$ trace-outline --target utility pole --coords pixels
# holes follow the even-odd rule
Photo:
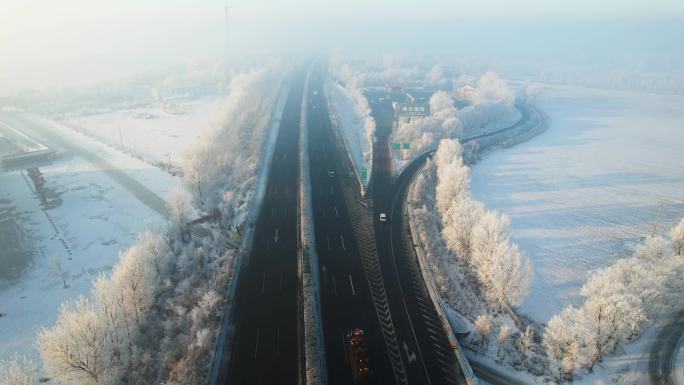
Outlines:
[[[656,219],[656,220],[654,223],[651,235],[651,237],[654,237],[656,234],[657,228],[661,219],[661,215],[664,204],[665,203],[661,202]]]
[[[117,125],[120,139],[120,147],[123,152],[123,144],[122,135],[120,127],[120,125]]]

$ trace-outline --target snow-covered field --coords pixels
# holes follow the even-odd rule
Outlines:
[[[544,323],[567,303],[579,304],[578,290],[592,272],[613,263],[618,258],[630,255],[634,246],[653,231],[655,222],[659,222],[655,232],[662,234],[669,230],[684,214],[684,97],[552,86],[540,87],[537,105],[550,117],[550,126],[546,132],[526,143],[490,154],[472,169],[472,191],[474,196],[488,207],[510,215],[512,224],[512,238],[533,260],[535,273],[530,294],[522,305],[522,310]]]
[[[76,155],[39,168],[47,182],[48,198],[54,205],[44,210],[32,189],[33,185],[22,170],[0,174],[0,217],[13,221],[12,227],[21,229],[25,254],[23,258],[14,253],[13,274],[0,276],[0,322],[0,360],[9,358],[14,352],[36,355],[34,348],[36,332],[40,327],[50,325],[56,320],[60,304],[79,295],[88,295],[93,281],[101,273],[108,273],[118,259],[119,253],[135,243],[138,234],[147,229],[160,230],[167,222],[160,214],[144,204],[97,166]],[[162,199],[167,199],[170,190],[182,184],[181,179],[170,175],[158,168],[76,132],[59,123],[34,115],[25,115],[16,121],[5,119],[30,131],[33,125],[46,127],[84,148],[123,172]],[[64,289],[64,280],[69,287]]]
[[[62,137],[75,143],[106,161],[143,185],[162,199],[166,199],[169,195],[170,191],[182,185],[182,179],[171,175],[127,153],[120,151],[117,147],[113,147],[73,129],[64,124],[38,115],[25,114],[21,116],[25,122],[35,125],[39,125],[58,133]],[[138,143],[147,147],[154,147],[156,142],[155,136],[142,136]],[[182,153],[171,153],[172,159],[182,159]]]
[[[183,155],[188,145],[194,141],[200,133],[216,121],[225,101],[225,96],[215,96],[184,102],[176,106],[173,111],[158,105],[148,108],[140,108],[114,111],[95,115],[87,115],[68,118],[64,123],[95,138],[119,148],[123,145],[124,149],[140,157],[153,162],[166,163],[170,161],[174,166],[180,166]]]
[[[0,312],[4,313],[0,320],[0,359],[7,359],[15,352],[35,354],[34,345],[37,330],[54,322],[57,318],[59,305],[68,299],[89,293],[93,280],[101,273],[108,273],[112,265],[117,261],[119,252],[133,244],[138,233],[148,228],[161,228],[165,221],[161,216],[138,201],[104,173],[81,159],[75,158],[40,168],[47,182],[47,188],[59,196],[61,204],[53,209],[41,210],[39,200],[32,191],[30,185],[18,171],[0,174],[0,196],[3,209],[15,207],[13,218],[24,231],[25,244],[33,255],[25,270],[18,279],[11,281],[0,281]],[[64,288],[63,277],[69,287]]]

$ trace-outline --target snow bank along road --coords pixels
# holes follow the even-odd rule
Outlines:
[[[298,384],[303,375],[300,335],[299,280],[297,267],[298,245],[298,172],[300,115],[306,66],[301,66],[294,75],[283,113],[271,164],[265,195],[256,223],[251,251],[241,269],[233,309],[235,322],[232,341],[232,345],[223,350],[232,352],[226,357],[221,359],[217,384]]]
[[[143,185],[99,156],[85,148],[67,139],[49,127],[44,126],[19,114],[5,114],[0,117],[0,121],[21,131],[41,139],[57,148],[61,148],[91,163],[105,172],[140,201],[150,208],[163,216],[167,216],[167,213],[165,201]]]
[[[649,375],[653,385],[682,385],[681,378],[679,384],[675,379],[675,370],[679,370],[675,367],[675,361],[678,350],[683,343],[684,331],[684,309],[672,315],[672,321],[662,328],[652,345],[652,349],[649,362]]]

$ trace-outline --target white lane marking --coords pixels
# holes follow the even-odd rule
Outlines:
[[[332,278],[333,283],[333,287],[335,296],[337,296],[336,280],[334,274]]]
[[[259,342],[260,334],[260,328],[257,328],[257,332],[255,344],[254,357],[256,360],[258,353]]]
[[[266,273],[264,272],[262,276],[262,280],[261,291],[263,294],[265,290],[265,281]]]
[[[352,279],[352,277],[353,276],[349,275],[349,280],[353,296],[354,294],[355,296],[355,291]]]
[[[334,206],[335,214],[338,219],[339,217],[338,211],[336,206]]]
[[[334,194],[333,188],[331,184],[330,186],[330,190],[331,194]]]
[[[277,243],[278,243],[279,237],[279,232],[278,228],[275,229],[274,242]]]
[[[340,237],[342,245],[343,250],[347,251],[346,250],[346,248],[343,237],[340,233]]]
[[[328,250],[331,250],[331,246],[329,237],[330,236],[326,235],[327,245]]]

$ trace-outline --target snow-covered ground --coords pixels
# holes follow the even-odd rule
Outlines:
[[[654,223],[658,222],[656,233],[666,233],[684,214],[684,96],[662,95],[552,86],[540,88],[537,104],[550,118],[550,126],[546,132],[526,143],[490,154],[472,169],[472,189],[474,196],[488,207],[510,215],[513,239],[533,260],[535,272],[530,294],[522,305],[522,310],[541,322],[546,322],[552,314],[560,311],[566,303],[579,304],[578,290],[592,272],[630,254],[634,246],[653,231]]]
[[[133,244],[138,233],[148,228],[161,228],[165,221],[161,216],[141,203],[103,172],[81,159],[75,158],[41,168],[49,189],[62,201],[56,208],[42,210],[38,199],[32,191],[29,183],[18,171],[0,174],[0,210],[14,207],[12,218],[24,232],[26,252],[33,254],[26,268],[17,280],[0,282],[0,312],[5,314],[0,319],[0,359],[8,359],[14,352],[36,354],[34,347],[36,333],[39,328],[51,324],[56,320],[60,304],[69,299],[88,294],[94,279],[101,273],[107,273],[118,259],[119,252]],[[69,288],[64,288],[63,277]]]
[[[166,163],[170,161],[175,166],[180,166],[184,152],[188,145],[194,141],[201,132],[216,121],[225,101],[226,96],[213,96],[181,103],[175,106],[172,111],[160,104],[147,108],[139,108],[115,111],[94,115],[87,115],[67,118],[64,123],[95,138],[119,148],[123,145],[124,149],[144,159],[154,162]]]
[[[134,244],[138,234],[147,229],[160,230],[166,222],[162,215],[144,204],[97,165],[76,155],[39,168],[47,182],[48,198],[53,204],[44,211],[25,172],[16,171],[0,174],[0,219],[13,221],[0,224],[20,229],[24,254],[14,251],[13,274],[0,276],[0,323],[0,360],[9,358],[14,352],[36,355],[34,344],[37,330],[56,321],[60,304],[79,295],[88,295],[93,281],[101,273],[108,273],[118,259],[119,252]],[[182,185],[181,179],[170,175],[160,169],[91,138],[73,131],[64,125],[36,115],[22,115],[18,121],[6,116],[3,119],[36,135],[40,133],[34,126],[45,127],[101,158],[111,166],[123,172],[162,199],[166,199],[171,189]],[[148,143],[152,146],[154,138],[150,135]],[[64,288],[64,280],[69,288]]]
[[[171,175],[127,153],[120,151],[117,147],[113,147],[93,138],[76,131],[64,124],[41,116],[30,114],[22,114],[21,118],[24,122],[35,125],[39,125],[59,134],[63,138],[75,143],[79,146],[101,158],[140,183],[153,192],[162,199],[166,199],[169,195],[170,191],[182,185],[182,179]],[[152,147],[156,145],[156,137],[142,135],[138,142],[141,146]],[[182,153],[171,153],[172,159],[182,159]],[[37,131],[35,135],[41,135]]]

